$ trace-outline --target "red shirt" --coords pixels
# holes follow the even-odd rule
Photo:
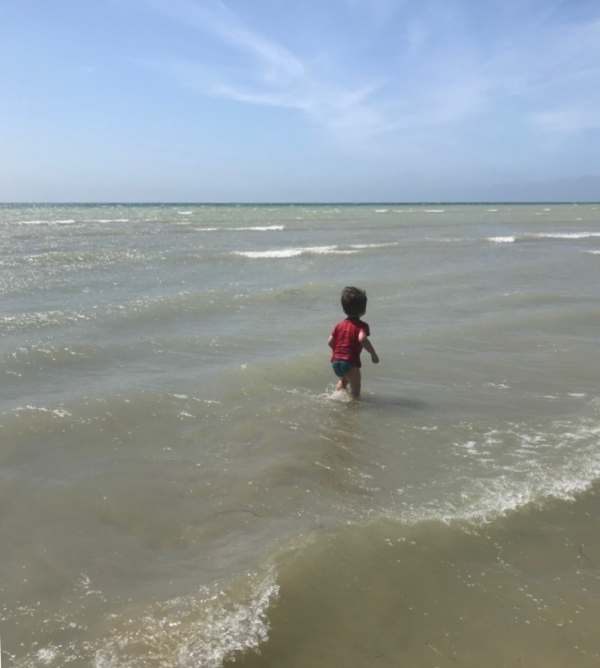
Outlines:
[[[349,362],[354,366],[361,367],[360,356],[363,347],[359,340],[359,333],[362,330],[366,336],[370,336],[370,329],[368,324],[356,318],[346,318],[335,326],[332,332],[332,354],[331,361],[338,360],[344,360]]]

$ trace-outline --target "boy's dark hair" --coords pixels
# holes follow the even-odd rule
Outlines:
[[[366,311],[367,299],[366,292],[356,287],[345,287],[342,292],[341,299],[341,304],[344,311],[349,317],[361,317]]]

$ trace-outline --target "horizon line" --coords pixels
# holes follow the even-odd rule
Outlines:
[[[152,200],[100,200],[46,201],[41,200],[21,201],[0,201],[0,206],[72,206],[76,205],[93,206],[107,206],[116,205],[159,206],[169,205],[178,206],[306,206],[365,206],[374,205],[378,206],[409,205],[413,206],[434,205],[489,205],[493,204],[504,205],[564,204],[600,204],[600,200],[576,199],[552,200],[527,200],[386,200],[338,201],[334,200],[312,201],[272,200],[250,201],[224,200],[220,201]]]

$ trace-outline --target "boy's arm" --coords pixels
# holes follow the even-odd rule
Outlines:
[[[328,346],[333,349],[334,345],[333,344],[333,335],[330,335],[329,339],[328,340]]]
[[[379,358],[373,346],[367,336],[363,329],[359,334],[359,341],[371,356],[372,362],[376,364],[379,363]]]

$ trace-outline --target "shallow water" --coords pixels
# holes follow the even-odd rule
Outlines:
[[[600,476],[600,428],[597,277],[600,258],[600,205],[463,206],[0,206],[0,542],[1,626],[4,657],[16,666],[220,666],[232,659],[244,665],[480,665],[598,665],[598,601],[597,480]],[[339,291],[347,283],[367,288],[368,320],[381,365],[364,360],[361,404],[335,400],[326,342],[331,326],[340,318]]]

